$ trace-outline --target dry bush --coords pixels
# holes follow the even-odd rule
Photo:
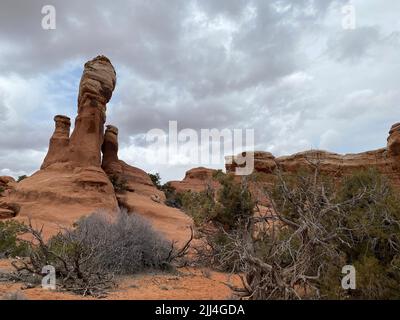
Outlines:
[[[305,172],[295,176],[284,176],[278,169],[277,174],[278,181],[273,192],[266,190],[275,214],[262,217],[250,217],[241,227],[231,232],[225,232],[226,244],[218,249],[219,260],[224,261],[234,260],[238,270],[244,273],[242,288],[233,288],[238,295],[245,299],[320,299],[324,298],[347,299],[383,299],[398,298],[400,294],[398,284],[400,280],[399,250],[400,246],[400,201],[385,180],[375,173],[368,172],[345,179],[340,186],[332,184],[320,174],[318,162],[311,172]],[[345,264],[353,264],[357,271],[357,291],[345,291],[340,287],[341,269]],[[255,228],[260,221],[268,227],[260,229]]]
[[[177,249],[174,243],[169,242],[151,228],[148,222],[137,216],[122,210],[112,217],[102,212],[95,213],[78,221],[73,229],[66,229],[50,239],[46,244],[42,237],[42,231],[34,229],[31,223],[25,227],[25,233],[32,235],[35,240],[31,243],[29,259],[15,261],[13,264],[17,272],[9,276],[16,280],[31,281],[31,274],[40,275],[44,266],[51,265],[55,268],[58,288],[83,295],[104,296],[109,288],[115,286],[114,276],[118,274],[131,274],[143,271],[166,269],[172,267],[172,263],[186,254],[190,245],[191,238],[181,249]]]

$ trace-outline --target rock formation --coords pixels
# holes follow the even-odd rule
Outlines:
[[[358,170],[369,168],[374,168],[389,178],[395,186],[400,187],[400,124],[395,124],[390,131],[386,148],[355,154],[348,154],[344,155],[318,150],[313,150],[297,153],[293,155],[280,157],[274,157],[270,152],[254,152],[254,171],[263,173],[269,175],[275,170],[277,166],[284,172],[295,172],[303,168],[310,167],[310,163],[319,163],[321,171],[326,174],[335,178],[340,178]],[[231,156],[226,158],[226,168],[227,172],[234,173],[237,166]]]
[[[164,193],[158,190],[154,185],[149,176],[145,171],[127,164],[118,158],[118,129],[114,126],[108,125],[105,133],[104,142],[102,148],[103,156],[102,167],[109,177],[114,177],[118,179],[126,181],[128,192],[134,192],[145,195],[150,196],[156,195],[156,197],[164,200],[165,198]]]
[[[388,156],[392,158],[399,158],[400,156],[400,123],[395,123],[391,128],[389,132],[388,142],[387,144]]]
[[[165,198],[164,193],[155,187],[147,173],[140,169],[129,165],[118,158],[118,129],[114,126],[108,125],[105,134],[102,149],[103,155],[102,168],[111,179],[122,180],[126,182],[126,191],[116,193],[119,205],[150,220],[153,226],[164,234],[169,238],[183,243],[189,237],[189,227],[192,223],[191,219],[181,211],[177,209],[169,207],[164,204]]]
[[[44,169],[53,164],[59,162],[65,162],[69,159],[67,158],[68,153],[70,130],[70,124],[71,126],[70,118],[62,115],[58,115],[54,117],[55,126],[55,130],[50,140],[48,152],[40,169]]]
[[[20,210],[20,206],[18,204],[7,201],[10,194],[15,188],[16,184],[16,182],[13,177],[5,176],[0,176],[0,219],[6,219],[16,217]]]
[[[118,205],[113,186],[101,166],[101,147],[103,143],[106,104],[110,99],[116,83],[116,73],[110,61],[105,56],[99,56],[86,63],[80,83],[78,102],[78,112],[73,133],[69,137],[70,125],[70,119],[65,116],[59,115],[54,118],[55,124],[55,130],[50,140],[48,153],[45,158],[40,170],[17,184],[7,198],[8,203],[17,203],[21,208],[18,218],[23,219],[29,216],[38,222],[43,223],[51,229],[50,233],[57,229],[59,225],[70,225],[82,216],[90,213],[98,209],[116,210]]]
[[[70,149],[69,160],[80,165],[101,167],[101,147],[103,143],[104,133],[104,125],[106,118],[106,105],[112,97],[112,93],[116,84],[116,74],[114,68],[108,58],[103,56],[99,56],[94,59],[86,63],[79,87],[78,108],[78,114],[75,121],[75,127],[70,139]]]
[[[192,220],[179,210],[164,205],[165,195],[154,186],[149,176],[143,170],[130,166],[118,158],[118,129],[110,124],[104,132],[106,117],[106,105],[111,98],[116,82],[116,73],[109,59],[103,56],[99,56],[85,64],[79,88],[78,109],[74,130],[70,137],[70,118],[61,115],[55,116],[55,131],[50,139],[48,152],[39,171],[17,184],[12,178],[0,177],[1,194],[0,199],[0,219],[15,217],[24,221],[29,217],[38,226],[44,225],[44,236],[48,237],[59,231],[61,227],[69,227],[81,217],[100,209],[111,212],[122,206],[149,219],[155,227],[171,239],[184,243],[189,237]],[[126,181],[125,190],[116,191],[111,181],[115,178]]]
[[[200,192],[205,190],[208,185],[214,188],[219,188],[219,183],[212,177],[217,170],[201,167],[195,168],[186,172],[184,179],[181,181],[171,181],[169,182],[172,187],[175,188],[176,192],[180,193],[188,191],[196,192]]]

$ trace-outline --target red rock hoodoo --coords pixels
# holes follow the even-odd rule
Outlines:
[[[34,220],[47,226],[54,231],[60,226],[70,225],[80,217],[99,209],[116,210],[118,205],[113,186],[101,166],[101,147],[103,143],[106,104],[110,99],[116,83],[116,73],[109,59],[103,56],[99,56],[86,63],[80,83],[78,102],[78,112],[73,133],[69,137],[70,125],[70,119],[65,116],[59,115],[54,118],[55,124],[55,130],[50,140],[49,149],[40,170],[16,185],[14,190],[7,196],[7,201],[20,205],[21,209],[18,218],[23,219],[30,217]]]
[[[8,177],[0,177],[0,219],[15,217],[25,221],[29,216],[35,224],[44,226],[44,233],[47,238],[62,228],[70,226],[80,218],[100,209],[110,212],[121,206],[125,207],[130,211],[144,216],[152,222],[153,226],[170,238],[182,242],[188,239],[192,220],[180,211],[166,206],[164,193],[155,187],[147,173],[140,169],[130,166],[118,158],[118,128],[108,125],[104,133],[104,126],[106,119],[106,105],[111,98],[116,82],[116,73],[109,59],[103,56],[99,56],[85,64],[79,88],[78,109],[74,130],[70,137],[70,118],[61,115],[55,116],[55,131],[50,139],[48,152],[39,171],[18,183]],[[127,187],[123,192],[116,192],[111,181],[114,177],[125,180]]]

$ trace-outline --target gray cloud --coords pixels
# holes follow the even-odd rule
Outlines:
[[[41,9],[45,1],[3,0],[0,4],[0,167],[16,173],[33,171],[40,163],[53,128],[52,118],[57,112],[75,117],[77,89],[82,66],[85,61],[101,53],[109,56],[116,68],[118,79],[114,96],[108,108],[108,122],[120,127],[121,154],[134,164],[152,171],[160,171],[166,177],[182,177],[185,166],[149,166],[140,155],[147,150],[142,136],[152,128],[167,129],[168,120],[177,120],[180,128],[255,128],[257,147],[279,154],[289,153],[309,148],[328,148],[338,152],[363,150],[383,146],[389,125],[400,119],[398,82],[400,72],[398,53],[400,27],[393,12],[400,10],[400,2],[390,0],[390,6],[377,5],[374,0],[356,0],[357,28],[351,31],[341,30],[341,6],[346,0],[250,0],[182,0],[124,1],[113,3],[105,0],[91,1],[51,1],[57,11],[57,29],[50,31],[41,30]]]
[[[329,41],[327,50],[330,55],[335,59],[339,61],[346,61],[354,63],[359,61],[370,53],[369,50],[375,46],[379,44],[380,38],[380,33],[378,27],[360,27],[353,30],[341,31],[334,35]]]

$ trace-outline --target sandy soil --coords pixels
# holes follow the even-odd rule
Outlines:
[[[110,291],[105,300],[170,300],[174,299],[179,300],[218,300],[231,299],[232,295],[231,291],[225,283],[240,284],[240,280],[238,276],[211,271],[207,269],[189,268],[181,268],[175,273],[164,273],[140,274],[133,276],[125,276],[117,279],[118,287]],[[90,297],[83,297],[69,293],[44,290],[41,288],[36,288],[21,290],[23,283],[0,282],[0,299],[7,293],[19,291],[30,300],[75,300],[94,299]],[[11,271],[10,260],[0,260],[0,271]]]

